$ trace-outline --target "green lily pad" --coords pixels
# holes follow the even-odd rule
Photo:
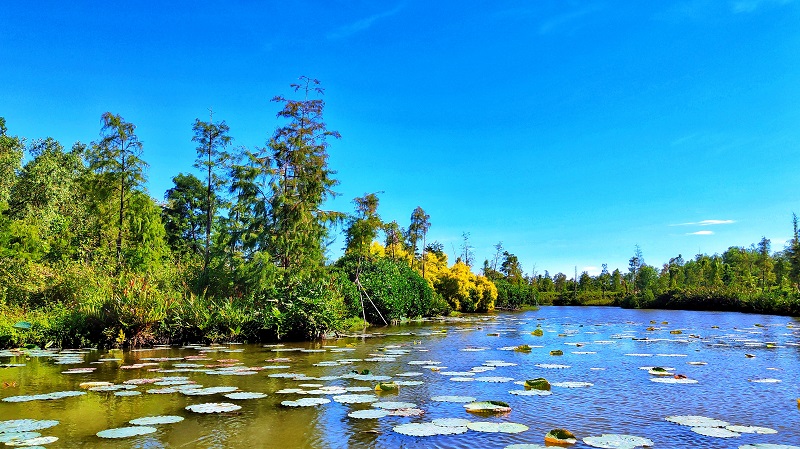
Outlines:
[[[520,396],[545,396],[552,395],[552,392],[548,390],[543,390],[529,389],[527,390],[509,390],[509,394]]]
[[[477,422],[471,422],[466,426],[471,430],[480,432],[501,433],[519,433],[527,430],[530,428],[522,424],[509,422],[486,422],[481,421]]]
[[[148,434],[158,431],[155,427],[145,426],[127,426],[129,427],[114,428],[101,431],[96,434],[98,437],[103,438],[113,439],[126,438]]]
[[[544,390],[548,391],[551,390],[551,384],[544,378],[535,378],[524,381],[524,387],[536,390]]]
[[[451,427],[463,427],[467,426],[470,422],[469,420],[461,418],[440,418],[432,420],[432,423],[438,426]]]
[[[634,435],[614,434],[603,434],[600,436],[592,436],[583,438],[583,442],[588,445],[594,447],[608,449],[633,449],[640,446],[648,447],[654,444],[652,440]]]
[[[180,416],[168,415],[162,415],[158,416],[143,417],[131,420],[129,423],[138,426],[149,426],[163,424],[170,424],[180,422],[184,420],[184,418]]]
[[[380,399],[376,395],[370,394],[347,394],[343,395],[339,395],[332,398],[336,402],[346,404],[367,403],[376,402]]]
[[[49,444],[59,440],[59,438],[54,436],[42,436],[24,440],[13,440],[5,443],[6,446],[23,447],[35,447],[37,448],[44,444]]]
[[[53,420],[16,419],[14,420],[0,421],[0,434],[7,433],[14,433],[34,431],[53,427],[59,424],[59,421]]]
[[[765,427],[751,426],[746,426],[732,425],[730,426],[726,426],[725,428],[731,431],[739,433],[744,433],[767,434],[777,434],[778,432],[773,429]]]
[[[4,433],[0,433],[0,443],[4,443],[12,441],[28,440],[34,438],[41,436],[41,433],[37,432],[30,431],[26,432],[20,432]]]
[[[230,403],[200,403],[202,404],[197,404],[186,406],[185,409],[196,413],[222,413],[235,411],[241,409],[241,406]]]
[[[727,438],[738,437],[742,434],[720,427],[692,427],[691,429],[692,431],[701,435],[722,438]]]
[[[455,427],[439,426],[432,423],[410,423],[400,425],[393,428],[394,431],[401,434],[411,436],[424,436],[447,435],[466,433],[469,429],[466,427]]]
[[[234,392],[230,393],[223,395],[223,396],[229,399],[238,400],[260,399],[261,398],[267,397],[267,395],[263,393],[255,392]]]
[[[354,411],[348,414],[348,417],[359,419],[376,419],[384,417],[389,415],[389,411],[380,409],[367,409],[365,410],[360,410]]]
[[[406,402],[383,401],[385,402],[372,402],[372,407],[388,410],[393,410],[409,408],[415,408],[417,404]]]
[[[474,402],[463,405],[466,411],[473,413],[507,413],[511,411],[511,407],[507,403],[500,401],[484,401],[480,402]]]
[[[302,398],[297,400],[291,401],[282,401],[281,405],[289,407],[308,407],[322,405],[332,402],[328,399],[324,398]]]
[[[573,444],[577,443],[577,439],[575,435],[571,432],[566,429],[561,428],[557,428],[549,431],[545,436],[545,443],[556,444],[556,445]]]

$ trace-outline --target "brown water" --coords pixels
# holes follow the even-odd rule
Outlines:
[[[800,323],[788,317],[705,312],[626,310],[612,308],[546,307],[536,312],[510,313],[374,329],[375,336],[271,347],[252,345],[150,349],[139,351],[87,351],[70,364],[59,364],[50,355],[18,356],[0,352],[0,364],[21,364],[25,366],[1,368],[0,421],[25,418],[58,420],[60,424],[38,432],[58,437],[52,448],[236,448],[240,447],[319,448],[375,447],[502,448],[512,443],[542,443],[545,432],[563,426],[581,437],[606,433],[634,434],[653,440],[656,448],[736,448],[744,444],[767,443],[800,445]],[[377,400],[412,402],[425,414],[413,417],[388,416],[377,419],[352,419],[347,413],[371,408],[371,404],[328,403],[313,407],[284,407],[280,402],[307,397],[334,399],[335,394],[277,394],[284,388],[318,389],[299,384],[374,388],[377,382],[340,376],[366,369],[397,381],[422,381],[419,385],[401,386],[398,393],[382,393]],[[120,384],[129,379],[183,376],[204,387],[231,386],[243,391],[267,393],[265,399],[231,400],[220,395],[196,396],[146,393],[158,385],[137,385],[138,396],[120,397],[111,392],[88,391],[81,396],[8,403],[10,397],[81,389],[81,382],[104,381]],[[465,418],[473,421],[512,422],[527,425],[529,430],[514,434],[468,431],[462,434],[415,437],[394,432],[394,426],[439,418]],[[702,415],[736,424],[772,428],[777,434],[745,434],[732,438],[705,437],[663,418],[672,415]],[[98,438],[97,431],[126,426],[130,419],[159,415],[177,415],[185,418],[181,423],[157,425],[156,433],[118,440]],[[467,413],[461,403],[437,402],[430,398],[442,395],[457,395],[508,402],[513,410],[504,416],[480,416]],[[553,386],[551,396],[516,396],[508,392],[524,388],[513,383],[541,376],[552,382],[588,382],[591,386],[572,388]],[[666,366],[698,383],[690,384],[653,383],[644,366]],[[184,407],[207,402],[228,402],[242,406],[238,411],[219,414],[196,414]],[[486,365],[487,360],[515,363],[467,376],[447,375],[441,373],[470,371]],[[508,382],[453,381],[451,377],[506,377]],[[95,367],[94,373],[62,374],[67,368]],[[534,346],[530,353],[506,350],[522,344]],[[303,375],[299,380],[271,376],[282,373]],[[153,363],[138,369],[120,369],[136,363]],[[531,334],[539,325],[545,333],[540,338]],[[560,369],[537,366],[544,364],[568,365]],[[201,356],[208,360],[185,360],[186,356]],[[334,366],[314,366],[322,362],[339,362]],[[270,362],[276,358],[289,358],[289,362]],[[564,356],[550,356],[558,348]],[[231,375],[246,369],[249,375]],[[574,448],[590,447],[580,441]],[[411,361],[439,362],[419,365]],[[378,356],[385,361],[365,361]]]

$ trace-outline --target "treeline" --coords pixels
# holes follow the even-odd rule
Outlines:
[[[195,121],[192,127],[197,153],[193,173],[177,173],[162,200],[153,199],[146,190],[146,146],[137,136],[135,125],[109,111],[101,116],[101,138],[88,144],[76,143],[69,149],[51,138],[29,142],[8,132],[5,119],[0,118],[0,347],[27,344],[75,346],[84,345],[144,345],[159,342],[236,340],[258,341],[317,338],[331,332],[373,324],[460,311],[491,311],[498,292],[485,276],[476,275],[460,260],[450,267],[440,244],[425,241],[431,221],[421,207],[413,211],[408,227],[383,222],[378,213],[378,197],[373,193],[354,200],[355,210],[350,214],[323,209],[326,200],[335,195],[336,173],[328,165],[328,144],[341,135],[327,128],[323,120],[324,103],[318,81],[304,77],[291,87],[301,100],[275,96],[283,124],[274,131],[263,148],[234,148],[230,127],[223,121]],[[324,255],[335,231],[343,229],[347,238],[344,256],[332,264]]]
[[[751,312],[795,316],[800,316],[800,236],[797,217],[793,216],[793,237],[787,247],[778,252],[772,252],[770,239],[763,238],[749,247],[730,247],[722,254],[699,254],[687,261],[679,254],[660,266],[646,264],[638,245],[629,261],[628,270],[624,273],[617,269],[610,273],[604,263],[600,275],[592,276],[585,272],[571,279],[561,272],[552,276],[548,273],[524,276],[516,256],[502,250],[501,244],[496,245],[498,250],[493,262],[485,261],[483,271],[496,284],[499,294],[497,302],[498,307],[515,309],[527,305],[553,304],[558,305],[612,305],[636,308],[654,308]]]

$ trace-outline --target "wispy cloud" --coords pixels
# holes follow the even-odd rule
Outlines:
[[[576,27],[580,19],[588,15],[603,9],[602,5],[591,5],[569,13],[554,16],[542,22],[539,27],[539,34],[544,35],[549,34],[559,29],[569,25]]]
[[[707,230],[701,230],[703,231],[698,231],[690,233],[686,233],[685,235],[713,235],[714,233],[713,231]]]
[[[736,222],[733,220],[726,220],[710,219],[708,220],[704,220],[697,222],[691,222],[675,224],[671,224],[670,226],[708,226],[719,225],[732,224]]]
[[[731,6],[733,13],[751,13],[765,6],[770,6],[774,5],[781,6],[789,3],[793,0],[738,0],[732,2]]]
[[[330,39],[339,39],[347,37],[370,28],[376,22],[380,20],[396,14],[402,9],[403,5],[399,5],[392,9],[376,14],[341,27],[326,36]]]

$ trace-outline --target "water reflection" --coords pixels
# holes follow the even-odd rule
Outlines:
[[[175,348],[109,354],[93,351],[80,365],[56,365],[44,358],[0,357],[0,363],[26,363],[22,368],[0,368],[0,378],[18,385],[1,391],[2,397],[79,389],[79,383],[96,379],[118,383],[141,377],[186,376],[204,386],[234,386],[243,391],[268,393],[265,399],[238,401],[241,411],[219,415],[197,415],[183,409],[188,405],[206,402],[234,402],[218,395],[194,397],[176,393],[165,395],[144,393],[130,398],[95,392],[80,397],[22,403],[0,402],[0,420],[23,418],[56,419],[62,422],[44,433],[60,437],[57,447],[152,448],[207,448],[254,447],[307,448],[394,447],[500,448],[513,443],[543,443],[543,435],[553,427],[567,427],[579,436],[619,433],[637,434],[654,440],[659,448],[681,447],[728,448],[751,443],[800,444],[798,403],[800,370],[800,326],[794,318],[733,313],[548,307],[536,312],[494,315],[476,321],[427,323],[379,329],[387,335],[376,338],[356,338],[317,343],[288,344],[282,348],[243,345],[208,353],[209,361],[181,360],[199,350]],[[382,393],[381,400],[413,402],[426,412],[422,417],[387,416],[378,420],[349,418],[349,411],[370,408],[370,404],[329,404],[308,408],[284,408],[279,402],[302,397],[274,393],[306,383],[374,388],[375,382],[343,378],[320,381],[269,377],[276,373],[301,373],[311,377],[337,376],[364,369],[399,380],[422,380],[422,386],[402,386],[398,393]],[[409,437],[392,432],[392,426],[449,417],[522,423],[531,428],[519,434],[493,434],[470,431],[466,434],[425,438]],[[491,359],[515,363],[473,375],[510,377],[518,381],[542,376],[553,382],[590,382],[589,388],[554,388],[551,396],[512,396],[507,391],[523,388],[510,382],[455,382],[441,372],[473,370]],[[738,424],[764,426],[778,430],[778,435],[743,435],[734,441],[702,436],[664,420],[665,415],[705,415]],[[102,440],[94,435],[100,430],[125,426],[130,419],[165,414],[185,416],[181,423],[159,426],[158,433],[121,441]],[[507,417],[481,417],[468,414],[461,404],[431,401],[432,395],[470,395],[482,400],[503,400],[514,409]],[[287,369],[266,369],[247,376],[207,374],[194,367],[175,367],[176,362],[215,365],[237,358],[239,366],[254,367],[289,365]],[[652,383],[645,366],[664,366],[699,382],[690,386]],[[387,355],[396,346],[408,351],[387,362],[367,362],[362,360]],[[140,363],[146,358],[163,358],[153,366],[123,371],[120,366]],[[73,366],[97,367],[93,374],[60,374]],[[416,360],[440,361],[439,371],[407,363]],[[313,365],[344,359],[361,359],[353,363],[334,366]],[[533,346],[530,352],[498,350],[523,344]],[[569,365],[567,369],[543,369],[542,364]],[[422,372],[420,377],[396,377],[407,371]],[[324,352],[282,351],[278,349],[324,349]],[[331,352],[325,345],[347,348],[348,352]],[[539,325],[543,331],[541,338],[530,334]],[[550,356],[552,349],[562,349],[564,356]],[[108,357],[121,357],[123,361],[99,361]],[[266,362],[278,358],[289,358],[289,362]],[[777,378],[778,383],[752,382]],[[142,392],[154,387],[148,385],[137,387]]]

